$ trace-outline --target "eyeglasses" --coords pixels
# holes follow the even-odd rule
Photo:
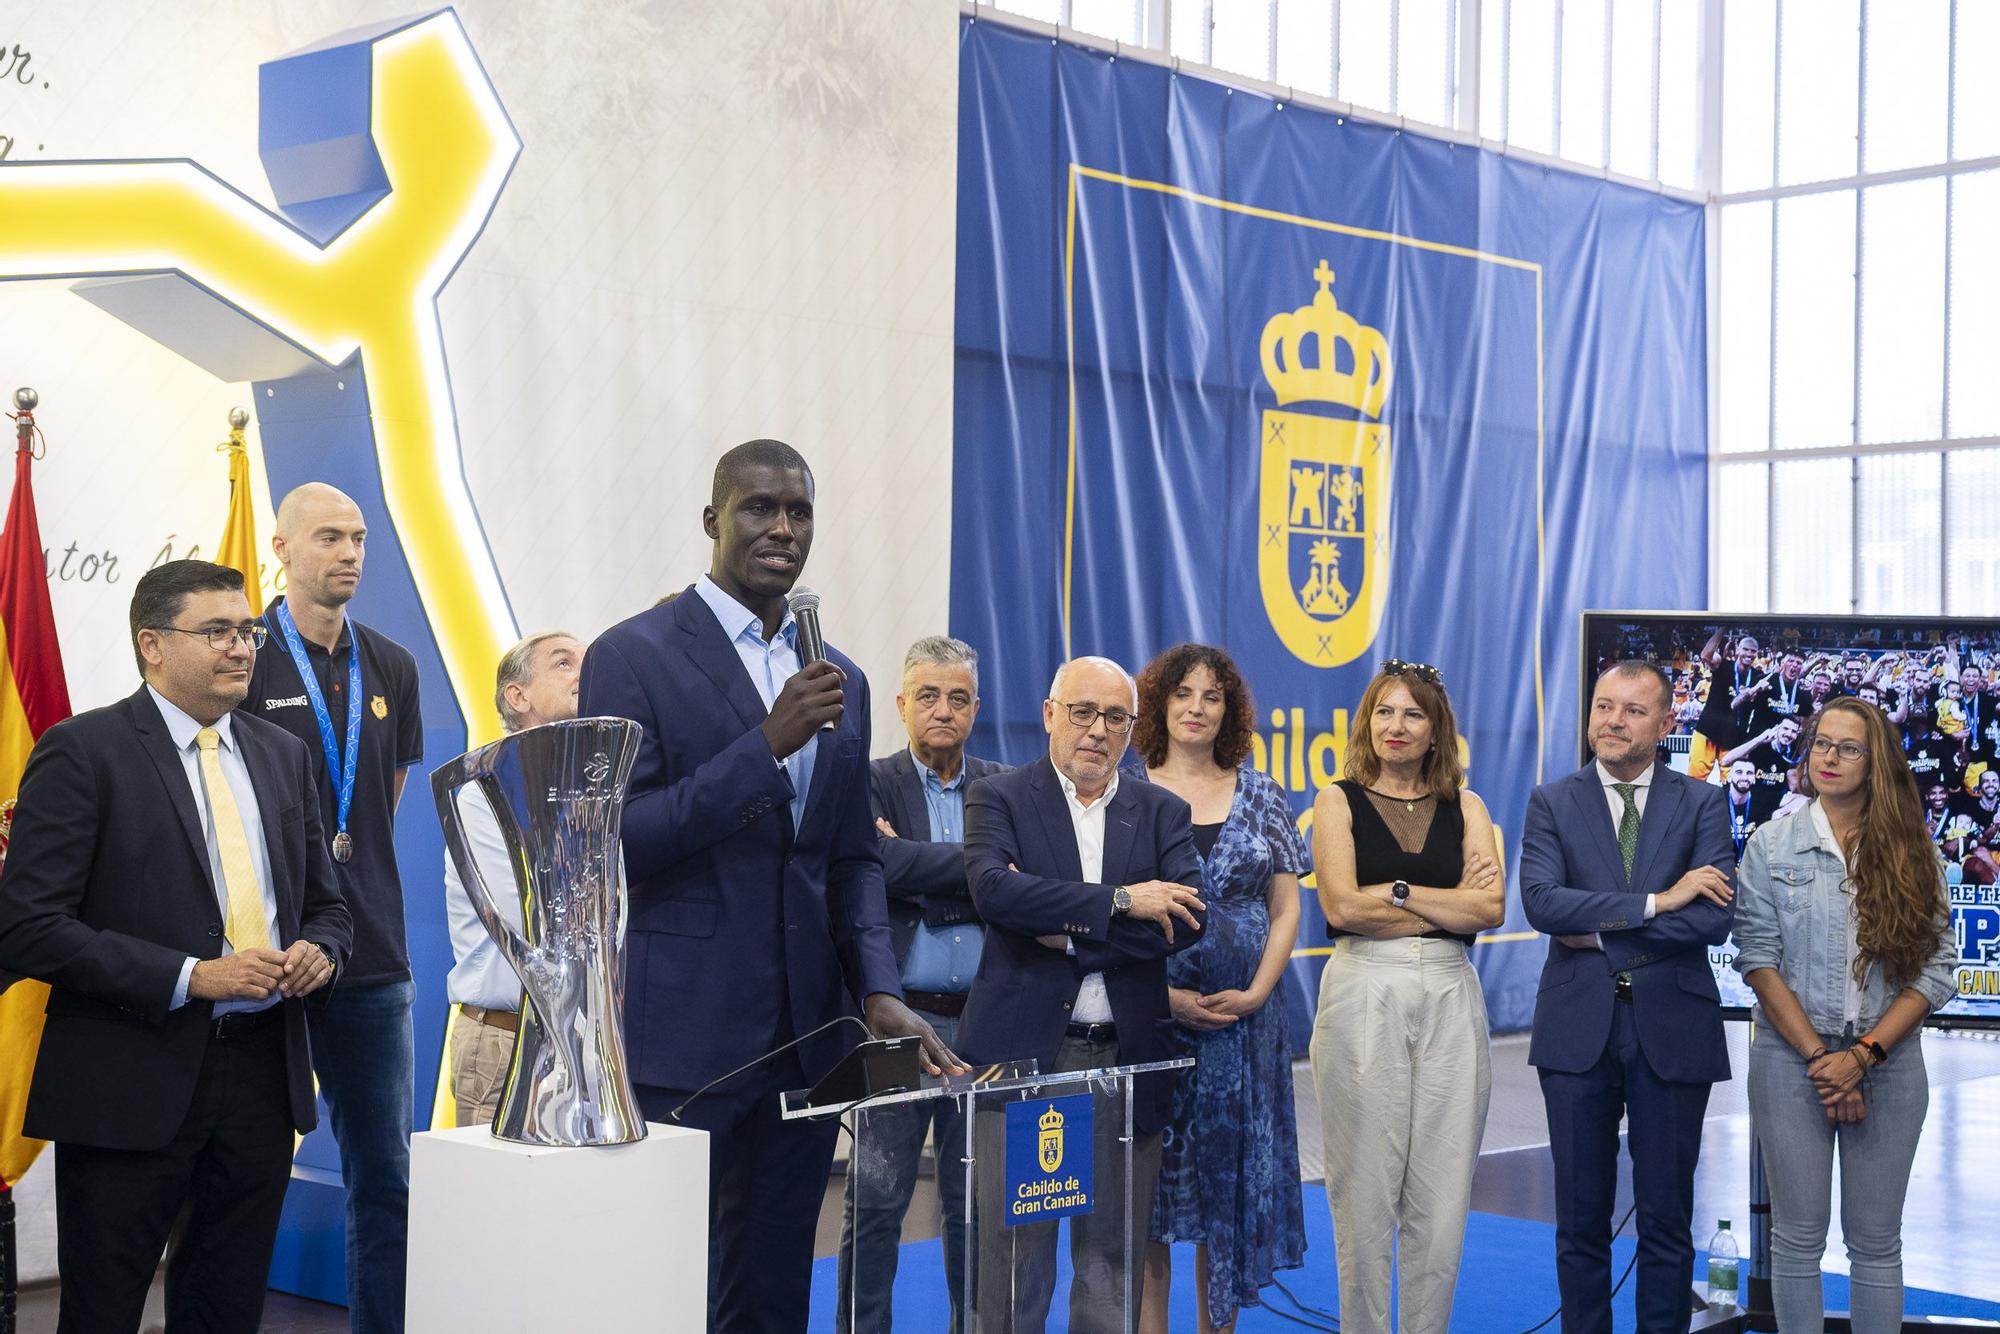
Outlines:
[[[262,623],[240,626],[227,626],[202,629],[184,629],[172,626],[149,627],[159,632],[168,632],[204,637],[214,651],[225,652],[232,650],[243,640],[247,640],[253,651],[261,650],[267,640],[269,631]]]
[[[1053,700],[1051,702],[1066,710],[1072,722],[1081,729],[1090,729],[1101,716],[1108,732],[1115,734],[1126,733],[1133,726],[1135,715],[1125,710],[1115,708],[1106,710],[1089,703],[1070,704]]]
[[[1442,687],[1442,678],[1440,670],[1428,664],[1407,662],[1399,659],[1390,659],[1383,664],[1381,670],[1385,675],[1392,676],[1410,675],[1431,685]]]
[[[1867,756],[1868,749],[1853,741],[1843,741],[1837,742],[1827,737],[1816,737],[1809,748],[1816,757],[1835,753],[1844,761],[1857,761]]]

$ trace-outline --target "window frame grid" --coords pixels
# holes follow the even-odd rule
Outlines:
[[[1712,205],[1706,137],[1698,135],[1700,184],[1680,186],[1657,179],[1661,158],[1660,107],[1662,0],[1651,0],[1653,84],[1650,111],[1650,178],[1640,178],[1609,168],[1609,88],[1604,88],[1607,142],[1604,165],[1589,164],[1513,145],[1508,139],[1512,0],[1450,0],[1444,50],[1451,71],[1447,125],[1410,118],[1393,108],[1369,107],[1342,100],[1339,79],[1339,22],[1342,0],[1332,0],[1332,97],[1214,67],[1214,0],[1141,0],[1138,45],[1017,14],[994,0],[958,0],[963,15],[1162,66],[1273,99],[1493,152],[1497,155],[1628,186],[1689,203]],[[1482,124],[1480,65],[1489,19],[1498,17],[1501,53],[1498,127]],[[1193,61],[1172,54],[1172,15],[1177,5],[1199,5],[1202,15],[1203,60]],[[1400,0],[1391,0],[1391,101],[1400,102]],[[1707,69],[1714,36],[1703,23],[1697,35],[1697,69]],[[1560,76],[1561,0],[1554,0],[1552,68]],[[1266,73],[1275,75],[1276,14],[1282,0],[1267,0],[1273,47],[1266,63]],[[1552,130],[1559,132],[1562,100],[1560,86],[1552,87]],[[1063,0],[1061,15],[1072,17],[1074,0]]]
[[[1947,490],[1951,453],[2000,447],[2000,435],[1955,436],[1951,410],[1952,227],[1956,212],[1956,179],[1963,174],[2000,169],[2000,156],[1958,159],[1957,89],[1959,8],[1967,0],[1951,0],[1947,18],[1945,161],[1783,185],[1780,128],[1783,111],[1783,13],[1786,6],[1811,0],[1774,0],[1772,186],[1711,196],[1707,212],[1710,236],[1710,517],[1710,604],[1720,595],[1718,558],[1721,535],[1716,529],[1722,469],[1730,464],[1771,464],[1807,458],[1848,458],[1854,531],[1861,530],[1861,458],[1886,455],[1934,454],[1939,464],[1939,601],[1945,615],[1967,614],[1950,603],[1950,509]],[[1853,191],[1856,213],[1853,328],[1854,374],[1848,441],[1798,448],[1776,446],[1776,374],[1771,376],[1765,449],[1724,453],[1720,446],[1719,406],[1714,389],[1721,368],[1713,305],[1721,276],[1716,269],[1721,211],[1732,205],[1836,192]],[[1866,443],[1861,440],[1861,398],[1865,369],[1863,353],[1866,212],[1871,189],[1904,182],[1943,179],[1945,194],[1940,236],[1944,267],[1945,318],[1939,378],[1941,436],[1935,439]],[[1868,99],[1868,26],[1884,0],[1860,0],[1856,137],[1856,168],[1866,163]],[[1771,222],[1771,325],[1765,352],[1775,359],[1778,324],[1778,209],[1773,207]],[[1862,589],[1862,553],[1858,539],[1851,552],[1850,613],[1858,613]],[[1766,496],[1767,524],[1775,524],[1779,501],[1776,469],[1772,469]],[[1777,613],[1775,563],[1766,558],[1766,604]],[[1704,93],[1720,100],[1720,68],[1709,74]],[[1708,0],[1719,22],[1720,0]]]
[[[1723,0],[1698,0],[1696,188],[1660,182],[1664,0],[1651,0],[1650,180],[1611,171],[1614,23],[1633,21],[1638,7],[1605,1],[1602,168],[1511,144],[1514,0],[1455,0],[1448,6],[1446,52],[1450,68],[1446,126],[1401,115],[1401,0],[1390,0],[1389,108],[1364,107],[1340,99],[1340,0],[1331,0],[1330,97],[1214,69],[1214,0],[1140,0],[1140,47],[1015,15],[989,0],[961,0],[960,12],[1154,63],[1273,98],[1496,152],[1500,155],[1637,187],[1705,206],[1706,246],[1710,602],[1717,596],[1719,487],[1724,466],[1759,463],[1767,468],[1766,521],[1774,526],[1779,498],[1774,463],[1815,458],[1848,458],[1852,517],[1858,534],[1862,507],[1860,458],[1888,454],[1934,454],[1940,470],[1940,594],[1945,615],[1965,614],[1950,603],[1950,509],[1946,492],[1953,452],[2000,447],[2000,435],[1956,436],[1951,400],[1953,273],[1952,227],[1958,211],[1958,176],[2000,169],[2000,155],[1959,158],[1960,0],[1949,0],[1947,24],[1944,161],[1877,171],[1866,170],[1869,79],[1868,28],[1886,15],[1885,0],[1859,0],[1855,174],[1833,179],[1782,184],[1784,10],[1812,0],[1773,0],[1771,183],[1754,189],[1722,192]],[[1798,448],[1776,448],[1779,208],[1770,217],[1770,327],[1764,352],[1772,361],[1763,449],[1725,453],[1721,448],[1719,303],[1721,210],[1742,203],[1782,199],[1852,190],[1855,210],[1853,338],[1854,369],[1847,438]],[[1863,336],[1868,191],[1884,185],[1942,178],[1944,187],[1942,234],[1945,305],[1939,439],[1862,444]],[[1187,61],[1171,53],[1174,5],[1200,6],[1203,61]],[[1563,2],[1553,0],[1551,143],[1561,146]],[[1279,0],[1266,0],[1270,37],[1266,74],[1276,75]],[[1488,40],[1498,44],[1497,91],[1480,86]],[[1862,587],[1862,558],[1858,541],[1851,555],[1851,600],[1858,608]],[[1776,566],[1766,551],[1766,606],[1775,607]],[[1486,92],[1495,91],[1493,116],[1486,115]],[[1061,15],[1073,17],[1074,0],[1063,0]]]

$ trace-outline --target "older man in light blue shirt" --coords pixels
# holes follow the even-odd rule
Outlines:
[[[459,1008],[451,1028],[451,1078],[458,1126],[490,1124],[496,1115],[518,1029],[521,983],[478,918],[452,858],[447,853],[444,867],[449,928],[455,963],[447,978],[448,1000]],[[505,729],[512,732],[576,717],[583,644],[564,631],[530,635],[504,654],[497,672],[495,703]],[[500,827],[480,789],[468,786],[459,795],[460,816],[475,862],[498,911],[519,931],[521,919],[513,869]]]
[[[980,961],[985,931],[972,904],[964,859],[965,794],[969,785],[1006,767],[965,753],[965,744],[978,710],[977,654],[969,645],[947,636],[919,639],[907,652],[896,702],[910,744],[871,763],[870,784],[885,878],[892,938],[906,1001],[950,1046]],[[912,1199],[926,1137],[932,1137],[945,1265],[952,1308],[951,1334],[963,1329],[965,1233],[964,1110],[949,1098],[868,1111],[846,1181],[836,1328],[870,1334],[889,1328],[902,1223]]]

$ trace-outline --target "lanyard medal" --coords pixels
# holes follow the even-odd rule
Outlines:
[[[318,725],[329,778],[337,771],[341,774],[338,790],[336,831],[331,841],[331,853],[335,861],[346,864],[353,855],[353,839],[346,829],[356,782],[361,721],[361,680],[357,638],[350,635],[347,712],[344,762],[336,744],[330,713],[287,604],[280,602],[271,615],[302,681]]]

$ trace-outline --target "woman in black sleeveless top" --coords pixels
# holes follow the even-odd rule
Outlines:
[[[1350,1334],[1388,1334],[1393,1262],[1403,1334],[1446,1334],[1490,1087],[1486,1013],[1479,978],[1466,951],[1478,932],[1501,924],[1505,890],[1492,823],[1483,802],[1464,785],[1455,720],[1436,668],[1391,660],[1370,683],[1357,710],[1342,781],[1321,791],[1315,804],[1314,857],[1318,893],[1336,946],[1322,976],[1311,1054],[1323,1123],[1327,1190],[1335,1231],[1342,1329]]]

